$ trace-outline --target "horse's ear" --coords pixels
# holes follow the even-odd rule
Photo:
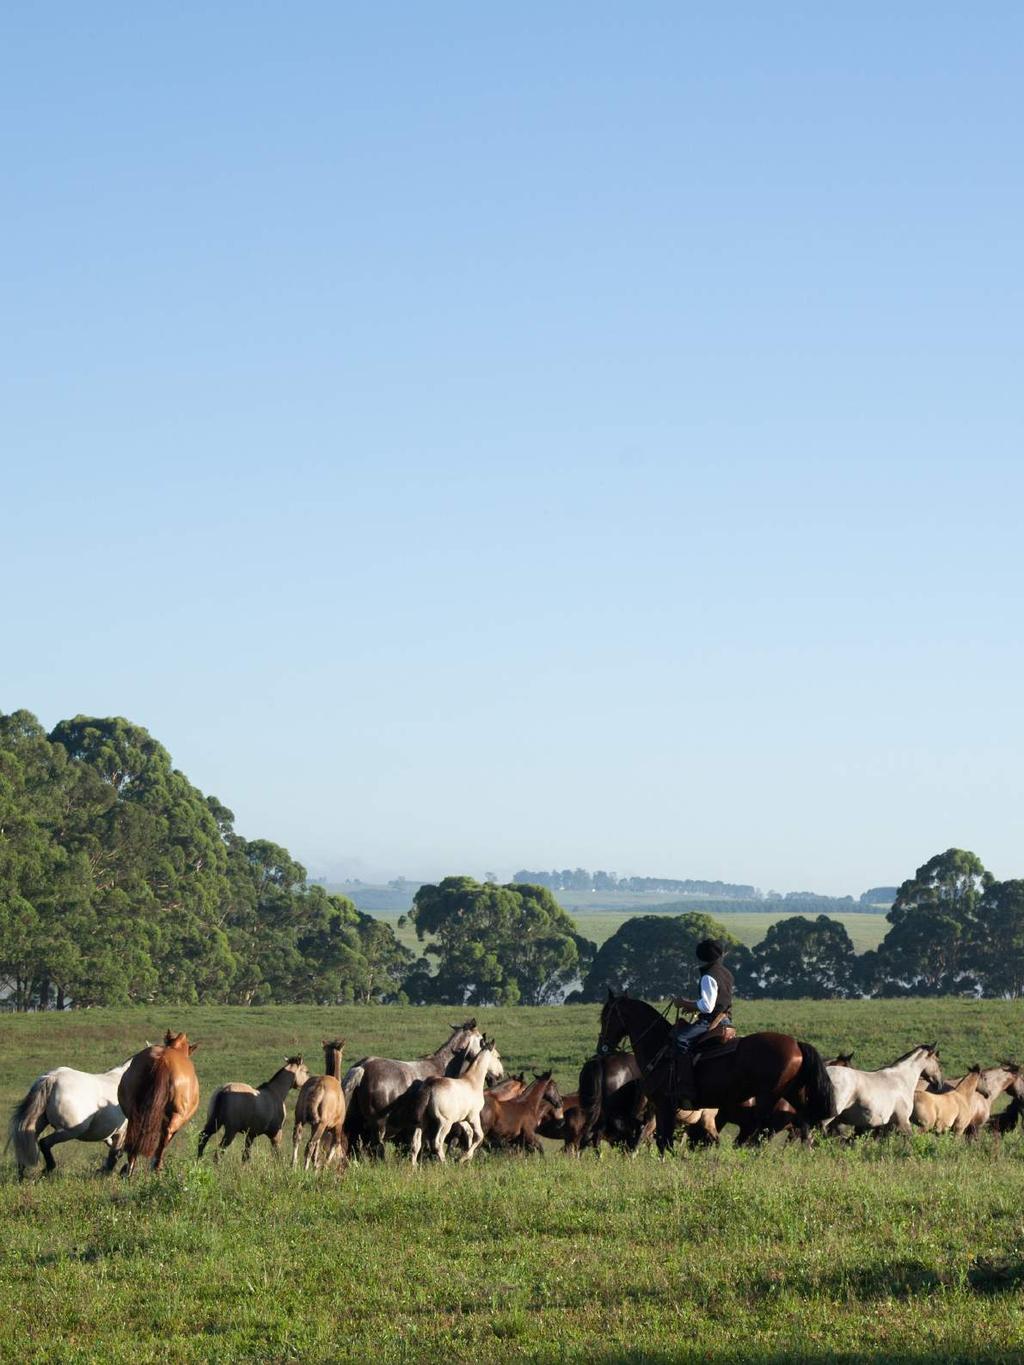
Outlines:
[[[200,1045],[199,1043],[190,1043],[188,1046],[188,1055],[190,1056],[194,1054],[198,1049]]]
[[[344,1037],[339,1040],[337,1045],[339,1050],[343,1050],[346,1044],[347,1039]]]
[[[465,1027],[469,1029],[473,1029],[477,1027],[477,1021],[475,1017],[472,1017],[465,1026]]]

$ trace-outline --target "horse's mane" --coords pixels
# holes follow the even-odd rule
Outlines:
[[[920,1044],[912,1048],[889,1064],[892,1067],[898,1066],[923,1048],[931,1049],[930,1045]]]

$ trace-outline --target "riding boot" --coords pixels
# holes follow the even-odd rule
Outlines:
[[[693,1059],[690,1052],[676,1054],[674,1072],[674,1085],[672,1089],[673,1101],[679,1109],[695,1109],[700,1108],[695,1080]]]

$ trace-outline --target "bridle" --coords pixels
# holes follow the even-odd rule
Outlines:
[[[630,1038],[633,1053],[636,1053],[636,1043],[640,1042],[656,1025],[659,1019],[667,1019],[668,1011],[671,1007],[671,999],[662,1011],[656,1011],[657,1017],[634,1039]],[[598,1042],[597,1055],[604,1057],[612,1054],[613,1050],[611,1045],[603,1041],[605,1029],[602,1025],[601,1035]],[[611,1010],[617,1010],[621,1001],[621,997],[615,997],[608,1003],[611,1008],[609,1018],[611,1017]],[[619,1015],[619,1023],[624,1025],[624,1019]],[[628,1037],[628,1029],[624,1030]]]

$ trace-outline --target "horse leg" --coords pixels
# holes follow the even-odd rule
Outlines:
[[[183,1125],[186,1120],[184,1115],[176,1112],[170,1115],[163,1126],[161,1136],[153,1162],[152,1168],[156,1173],[163,1169],[165,1155],[168,1145],[175,1135]]]
[[[49,1177],[56,1169],[56,1164],[51,1151],[53,1146],[70,1138],[67,1130],[55,1130],[45,1137],[38,1140],[39,1151],[43,1156],[45,1164],[44,1175]]]
[[[462,1161],[467,1162],[471,1159],[484,1140],[484,1135],[482,1127],[478,1116],[470,1120],[470,1125],[473,1135],[473,1139]]]
[[[421,1127],[417,1126],[413,1133],[410,1145],[411,1157],[411,1164],[415,1167],[418,1163],[418,1159],[422,1144],[423,1131]]]
[[[225,1151],[231,1144],[237,1135],[237,1131],[228,1126],[225,1126],[224,1132],[219,1146],[214,1155],[214,1161],[219,1163]]]
[[[298,1150],[300,1143],[303,1124],[296,1118],[293,1128],[293,1135],[292,1158],[291,1164],[293,1169],[297,1166],[298,1160]]]
[[[324,1120],[319,1120],[313,1129],[305,1153],[304,1169],[308,1170],[312,1161],[313,1169],[318,1169],[322,1139],[327,1126]]]
[[[267,1135],[271,1143],[276,1162],[280,1160],[282,1140],[283,1136],[282,1129],[279,1128],[276,1132],[270,1132]]]
[[[659,1153],[663,1157],[673,1149],[674,1141],[676,1107],[670,1095],[663,1095],[658,1098],[656,1108],[656,1141]]]
[[[200,1136],[197,1149],[197,1158],[202,1158],[206,1148],[211,1138],[216,1134],[218,1125],[210,1121],[203,1129]]]
[[[451,1121],[439,1120],[433,1143],[434,1152],[440,1162],[446,1162],[445,1145],[448,1134],[452,1126]],[[468,1160],[471,1154],[471,1149],[467,1149],[467,1154],[461,1158],[462,1162]]]

